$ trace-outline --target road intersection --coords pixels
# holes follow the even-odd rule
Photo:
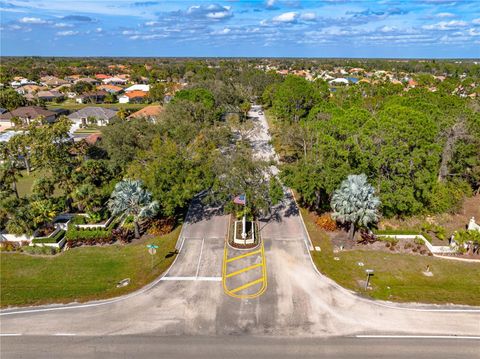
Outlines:
[[[11,349],[15,344],[28,342],[23,338],[59,334],[69,334],[86,338],[111,337],[114,343],[119,336],[148,337],[171,336],[252,336],[312,338],[364,335],[480,336],[480,312],[479,308],[452,306],[435,306],[416,304],[401,304],[373,301],[359,297],[317,272],[311,260],[308,240],[298,210],[292,197],[287,193],[282,203],[275,208],[275,216],[260,222],[262,246],[249,252],[256,253],[235,259],[245,253],[224,247],[229,219],[219,208],[210,208],[197,199],[192,203],[179,241],[181,249],[174,263],[164,276],[145,289],[117,299],[84,304],[3,310],[0,317],[2,351]],[[274,153],[269,143],[268,128],[264,117],[255,112],[257,146],[264,150],[258,156],[270,156]],[[256,280],[260,281],[248,286],[244,286]]]

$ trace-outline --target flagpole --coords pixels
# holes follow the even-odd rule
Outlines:
[[[242,237],[244,240],[246,245],[246,239],[247,235],[246,230],[246,192],[245,194],[244,212],[244,213],[242,221]]]

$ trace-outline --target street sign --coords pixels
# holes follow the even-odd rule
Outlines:
[[[149,248],[148,250],[151,255],[155,255],[156,253],[156,249],[154,248]]]

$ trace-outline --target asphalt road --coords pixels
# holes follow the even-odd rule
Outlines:
[[[311,339],[299,338],[243,337],[176,337],[136,336],[76,337],[59,337],[43,336],[2,338],[2,358],[35,358],[40,359],[63,358],[138,358],[162,358],[175,359],[194,358],[198,359],[251,358],[275,359],[290,358],[383,358],[448,359],[457,358],[468,359],[479,358],[480,342],[472,340],[404,339],[370,339],[348,338]]]
[[[148,357],[171,353],[172,357],[185,357],[184,353],[207,354],[211,348],[218,348],[207,357],[235,356],[228,338],[238,339],[242,345],[234,346],[241,357],[252,353],[250,346],[259,350],[255,357],[281,357],[332,353],[336,351],[357,358],[362,349],[374,356],[429,358],[434,357],[465,357],[477,353],[479,341],[462,342],[455,339],[398,341],[388,340],[373,342],[366,339],[340,339],[335,337],[363,334],[438,335],[480,336],[480,308],[451,306],[405,305],[363,299],[342,288],[314,270],[308,250],[308,242],[296,207],[291,197],[286,195],[284,200],[275,210],[275,215],[261,222],[261,231],[265,249],[267,287],[263,294],[253,299],[238,299],[225,294],[222,284],[222,264],[228,219],[219,210],[194,202],[189,212],[179,243],[181,250],[173,265],[163,278],[148,288],[117,299],[93,303],[3,310],[0,317],[1,349],[2,357],[44,357],[56,355],[66,357],[84,356],[113,357]],[[257,156],[270,157],[273,150],[268,143],[268,127],[264,118],[260,115],[257,120]],[[258,258],[253,257],[248,265],[258,264]],[[290,352],[288,342],[296,350],[298,354]],[[253,279],[254,274],[250,274],[246,281]],[[458,352],[466,355],[447,355]],[[284,339],[277,340],[269,337],[279,337]],[[208,337],[203,339],[190,336]]]

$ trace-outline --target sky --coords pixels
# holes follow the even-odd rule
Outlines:
[[[349,57],[400,58],[480,58],[480,0],[328,0],[308,1],[292,0],[224,1],[212,2],[208,1],[98,0],[0,0],[1,19],[0,24],[0,52],[1,56],[26,55],[51,56],[140,56],[173,57],[177,56],[220,57]]]

